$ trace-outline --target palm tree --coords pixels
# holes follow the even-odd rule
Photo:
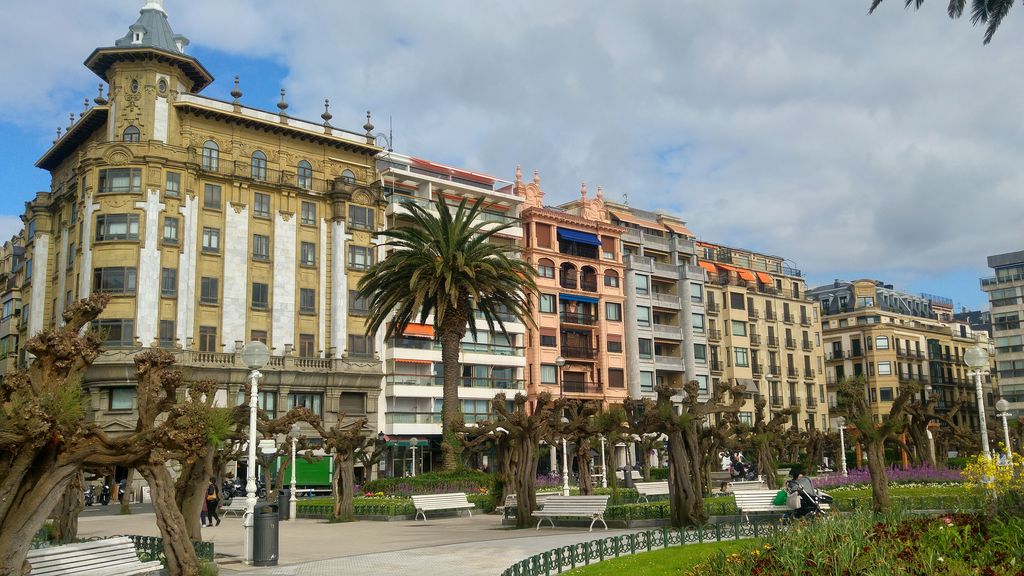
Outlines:
[[[509,316],[531,322],[529,295],[536,292],[535,270],[518,256],[514,246],[493,242],[493,236],[512,225],[508,223],[496,225],[479,220],[482,198],[469,207],[464,198],[453,213],[450,206],[439,196],[433,206],[433,211],[408,201],[401,203],[411,216],[412,222],[377,233],[394,252],[371,267],[359,284],[360,294],[370,302],[367,334],[374,334],[386,323],[386,339],[400,337],[410,322],[424,323],[432,314],[436,340],[441,343],[443,370],[442,440],[443,470],[453,470],[458,462],[459,442],[456,432],[463,421],[458,397],[460,344],[468,330],[476,339],[475,308],[493,333],[497,325],[503,335],[508,336],[503,320]]]
[[[984,44],[990,43],[994,34],[1009,11],[1015,0],[972,0],[971,21],[973,25],[986,24],[986,31],[984,37]],[[949,0],[947,10],[949,17],[953,19],[960,18],[963,14],[966,4],[966,0]],[[918,10],[925,0],[904,0],[906,9],[912,5]],[[871,0],[869,14],[874,12],[877,7],[881,4],[882,0]]]

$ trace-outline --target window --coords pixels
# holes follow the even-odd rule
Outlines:
[[[315,313],[315,289],[307,288],[300,288],[300,313],[311,314]]]
[[[316,357],[317,355],[315,348],[315,342],[313,334],[300,334],[299,339],[299,357]]]
[[[540,374],[541,384],[553,385],[557,385],[558,381],[557,377],[558,369],[556,365],[546,364],[542,364],[540,368]]]
[[[350,334],[348,338],[348,354],[352,356],[369,357],[373,356],[374,350],[372,338],[362,335],[352,335]]]
[[[141,139],[141,135],[140,131],[137,127],[130,125],[123,132],[122,137],[122,141],[128,143],[138,143]]]
[[[309,242],[301,242],[300,247],[300,264],[304,266],[315,266],[316,262],[316,244]]]
[[[695,375],[695,379],[698,383],[698,394],[708,394],[709,390],[708,383],[708,375]],[[717,387],[717,380],[716,385]]]
[[[608,368],[608,386],[611,388],[624,388],[625,386],[623,369]]]
[[[133,344],[134,340],[134,321],[131,319],[103,319],[93,321],[92,325],[94,330],[99,333],[101,339],[106,345],[124,346]]]
[[[746,322],[737,320],[731,320],[732,331],[732,335],[737,336],[747,336],[746,326]]]
[[[221,208],[221,186],[213,184],[204,184],[204,207],[220,210]]]
[[[556,313],[556,296],[549,294],[541,294],[540,297],[540,305],[539,303],[540,312],[545,313]]]
[[[75,225],[78,220],[78,203],[72,203],[70,207],[69,225]]]
[[[69,271],[73,269],[76,252],[75,251],[76,247],[74,242],[70,242],[68,249],[68,255],[66,265],[66,269]]]
[[[653,356],[653,348],[652,339],[640,338],[639,337],[638,342],[639,357],[642,359],[651,359]]]
[[[730,308],[738,310],[745,310],[745,297],[743,293],[729,292],[730,302]]]
[[[706,363],[707,357],[707,346],[704,344],[700,344],[696,343],[693,345],[694,349],[694,357],[696,362],[701,364]]]
[[[118,387],[109,389],[109,410],[114,411],[122,410],[128,411],[133,410],[136,393],[136,389],[132,387]]]
[[[316,215],[316,206],[313,202],[303,201],[301,205],[300,223],[304,225],[315,225],[317,220]]]
[[[654,392],[654,373],[650,371],[640,371],[640,390],[643,392]]]
[[[251,179],[263,181],[267,179],[267,159],[265,153],[257,149],[251,156]]]
[[[641,295],[645,295],[649,294],[649,277],[641,274],[635,274],[635,290],[636,294]]]
[[[620,339],[612,340],[610,337],[607,341],[607,351],[609,352],[622,353],[622,343]]]
[[[24,266],[24,282],[27,283],[31,282],[33,274],[33,265],[34,261],[31,259],[26,259]]]
[[[856,297],[856,308],[867,307],[874,307],[874,297]],[[796,285],[793,286],[796,287]]]
[[[357,290],[349,290],[349,309],[348,311],[350,315],[364,316],[368,315],[369,299],[361,296],[360,292]]]
[[[263,310],[267,309],[269,305],[269,286],[264,283],[252,283],[252,308]]]
[[[894,399],[893,388],[889,387],[879,388],[879,397],[880,401],[887,402],[892,402]]]
[[[740,367],[749,367],[749,362],[748,349],[744,347],[734,347],[734,354],[735,366]]]
[[[141,169],[137,168],[121,168],[117,169],[104,169],[99,171],[99,193],[137,193],[141,192]]]
[[[692,316],[692,326],[693,332],[701,334],[705,332],[705,314],[693,313]]]
[[[278,395],[278,391],[274,390],[264,390],[261,386],[257,393],[257,404],[258,408],[267,412],[273,417],[276,410],[276,402]],[[237,399],[236,406],[248,406],[249,402],[249,396],[245,394],[245,389],[239,389]]]
[[[557,338],[555,335],[541,334],[540,337],[540,346],[545,347],[557,347]]]
[[[889,342],[888,337],[884,336],[875,336],[875,348],[878,350],[884,350],[889,348]]]
[[[877,363],[877,375],[892,375],[892,369],[891,362],[887,361],[882,361]]]
[[[267,341],[267,332],[264,330],[251,330],[250,335],[250,341],[260,342],[266,345]]]
[[[606,319],[609,321],[622,321],[622,311],[620,303],[606,302]]]
[[[301,160],[297,166],[297,185],[301,188],[309,190],[313,188],[313,170],[311,164],[305,160]]]
[[[202,151],[202,169],[209,171],[217,171],[219,166],[219,149],[217,144],[211,140],[204,143]]]
[[[373,255],[372,248],[363,246],[349,245],[349,251],[348,266],[350,270],[360,271],[364,271],[370,268],[373,263]]]
[[[175,297],[177,294],[177,270],[174,268],[161,268],[161,295],[165,297]]]
[[[253,209],[253,215],[256,217],[269,218],[270,214],[270,195],[268,194],[258,192],[254,192]]]
[[[641,327],[650,327],[651,321],[650,308],[643,306],[637,306],[637,325]]]
[[[298,407],[303,407],[308,409],[315,414],[323,416],[323,395],[318,393],[300,392],[293,392],[288,394],[288,410]]]
[[[619,287],[619,277],[617,271],[613,270],[606,270],[604,277],[604,285],[610,287]]]
[[[167,171],[165,178],[165,196],[174,197],[180,197],[181,176],[180,173]]]
[[[691,302],[696,303],[703,303],[703,286],[699,284],[690,283],[690,294]]]
[[[34,239],[36,230],[36,223],[34,219],[28,223],[26,234],[27,234],[27,241],[31,241]]]
[[[254,234],[253,239],[252,251],[254,260],[258,260],[265,261],[270,259],[270,255],[269,251],[270,245],[270,239],[268,235]]]
[[[339,408],[340,412],[347,414],[366,414],[367,394],[362,392],[342,392],[340,396]]]
[[[210,253],[219,253],[220,249],[220,232],[219,228],[205,227],[203,229],[202,244],[202,251]]]
[[[139,216],[136,214],[106,214],[97,216],[96,241],[123,240],[137,240],[139,231]]]
[[[341,177],[342,181],[347,184],[355,184],[356,180],[355,174],[350,170],[347,169],[342,172]]]
[[[213,352],[217,351],[217,327],[201,326],[199,329],[199,350],[202,352]]]
[[[132,294],[136,292],[137,270],[133,267],[110,267],[106,268],[96,268],[94,271],[94,277],[93,290],[97,292],[106,292],[112,294]]]
[[[747,426],[753,426],[753,412],[738,412],[738,418],[739,422]]]
[[[201,277],[201,291],[200,302],[204,304],[217,304],[219,291],[219,282],[218,278],[212,277]]]
[[[555,270],[553,262],[548,259],[539,259],[537,266],[537,272],[539,277],[543,278],[554,279],[555,277]]]
[[[163,233],[162,241],[166,244],[177,245],[179,241],[179,221],[177,217],[165,216],[164,218]]]
[[[175,322],[171,320],[161,320],[159,326],[159,347],[169,348],[174,347],[176,341],[175,332]]]
[[[349,207],[349,227],[371,231],[374,227],[374,209],[350,204]]]

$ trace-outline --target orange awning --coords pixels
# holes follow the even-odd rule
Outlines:
[[[712,274],[717,274],[718,270],[715,264],[705,261],[699,261],[699,265],[703,268],[708,272]]]
[[[434,363],[434,362],[430,360],[412,359],[396,359],[394,362],[402,364],[419,364],[430,365]]]
[[[752,282],[756,281],[756,277],[755,277],[754,273],[748,270],[740,268],[736,268],[735,270],[742,279],[746,281]]]
[[[767,285],[774,285],[774,280],[769,274],[762,272],[756,272],[758,279],[763,283]]]
[[[663,227],[658,222],[639,218],[628,213],[616,211],[610,211],[612,215],[622,221],[653,229],[658,229]]]
[[[434,338],[434,330],[433,326],[425,324],[409,323],[403,332],[403,335],[408,336],[430,338]]]
[[[682,235],[689,237],[693,236],[692,232],[690,231],[684,226],[678,223],[673,222],[663,221],[662,224],[670,231]]]

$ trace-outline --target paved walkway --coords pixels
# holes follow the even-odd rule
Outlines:
[[[242,565],[244,531],[239,518],[226,518],[219,527],[204,528],[204,539],[214,542],[222,576],[308,576],[349,573],[365,576],[429,576],[435,574],[449,576],[497,576],[513,563],[549,549],[632,531],[595,529],[591,534],[585,527],[528,529],[517,530],[502,526],[500,516],[476,514],[471,518],[448,516],[424,521],[362,522],[330,524],[314,520],[283,521],[280,526],[280,566],[258,568]],[[152,512],[125,516],[81,516],[79,533],[81,537],[120,534],[159,535]]]

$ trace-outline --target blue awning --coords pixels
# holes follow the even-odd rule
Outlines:
[[[600,302],[597,298],[581,296],[574,295],[568,294],[558,294],[561,300],[569,301],[573,301],[593,304],[597,304]]]
[[[601,247],[601,242],[597,235],[589,233],[559,227],[557,231],[558,238],[562,240],[571,241],[583,244]]]

